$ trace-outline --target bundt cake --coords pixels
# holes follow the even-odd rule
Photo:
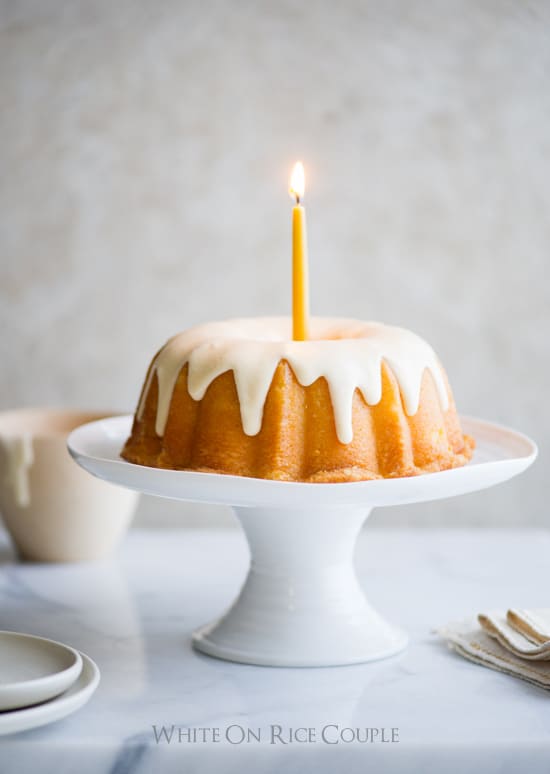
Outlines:
[[[130,435],[121,456],[131,462],[152,467],[220,473],[278,480],[312,482],[343,482],[417,475],[465,465],[473,453],[474,439],[463,435],[446,375],[430,345],[410,331],[373,322],[319,318],[311,319],[311,338],[306,341],[292,341],[290,318],[249,318],[203,324],[176,335],[157,353],[149,368]]]

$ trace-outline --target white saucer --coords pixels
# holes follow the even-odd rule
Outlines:
[[[53,699],[34,706],[0,713],[0,735],[14,733],[42,726],[63,718],[83,706],[90,698],[95,691],[99,683],[100,675],[97,665],[85,654],[80,653],[82,661],[82,669],[78,678],[67,691]]]
[[[28,634],[6,631],[0,631],[0,711],[16,709],[26,707],[46,701],[66,691],[77,679],[82,669],[82,660],[79,652],[61,643]]]

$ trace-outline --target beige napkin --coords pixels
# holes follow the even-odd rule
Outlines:
[[[482,614],[475,619],[450,623],[438,629],[437,633],[446,640],[448,645],[462,656],[481,665],[510,674],[550,691],[550,610],[511,610],[505,615],[501,613]]]
[[[527,660],[550,660],[550,610],[534,610],[530,611],[513,609],[508,611],[505,617],[499,613],[487,614],[480,614],[477,619],[485,631],[494,638],[505,648],[515,655]]]

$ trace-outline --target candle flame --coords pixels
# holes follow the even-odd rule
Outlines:
[[[290,196],[295,199],[298,204],[303,197],[305,188],[305,173],[303,164],[299,161],[295,164],[290,179],[289,190]]]

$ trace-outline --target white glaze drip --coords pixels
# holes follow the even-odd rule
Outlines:
[[[5,437],[0,440],[3,450],[7,457],[6,484],[12,491],[16,505],[23,508],[28,507],[31,501],[29,477],[29,472],[34,462],[34,451],[31,437],[23,435],[19,437]]]
[[[291,340],[291,321],[287,318],[245,318],[220,322],[213,322],[192,328],[173,337],[159,353],[153,363],[137,414],[141,418],[147,394],[155,372],[158,378],[159,394],[155,430],[162,437],[166,426],[172,394],[181,369],[188,362],[188,389],[192,399],[201,400],[214,378],[228,371],[233,370],[239,400],[243,430],[248,435],[256,435],[261,429],[264,406],[277,364],[282,360],[288,361],[300,385],[309,386],[321,377],[325,377],[329,387],[338,439],[345,444],[352,442],[352,403],[355,390],[359,389],[368,405],[377,405],[382,395],[381,363],[385,360],[398,381],[406,413],[411,417],[418,410],[423,373],[427,368],[432,375],[443,410],[448,408],[448,396],[445,382],[435,353],[425,341],[408,330],[372,322],[331,318],[311,318],[310,341],[300,342]]]

